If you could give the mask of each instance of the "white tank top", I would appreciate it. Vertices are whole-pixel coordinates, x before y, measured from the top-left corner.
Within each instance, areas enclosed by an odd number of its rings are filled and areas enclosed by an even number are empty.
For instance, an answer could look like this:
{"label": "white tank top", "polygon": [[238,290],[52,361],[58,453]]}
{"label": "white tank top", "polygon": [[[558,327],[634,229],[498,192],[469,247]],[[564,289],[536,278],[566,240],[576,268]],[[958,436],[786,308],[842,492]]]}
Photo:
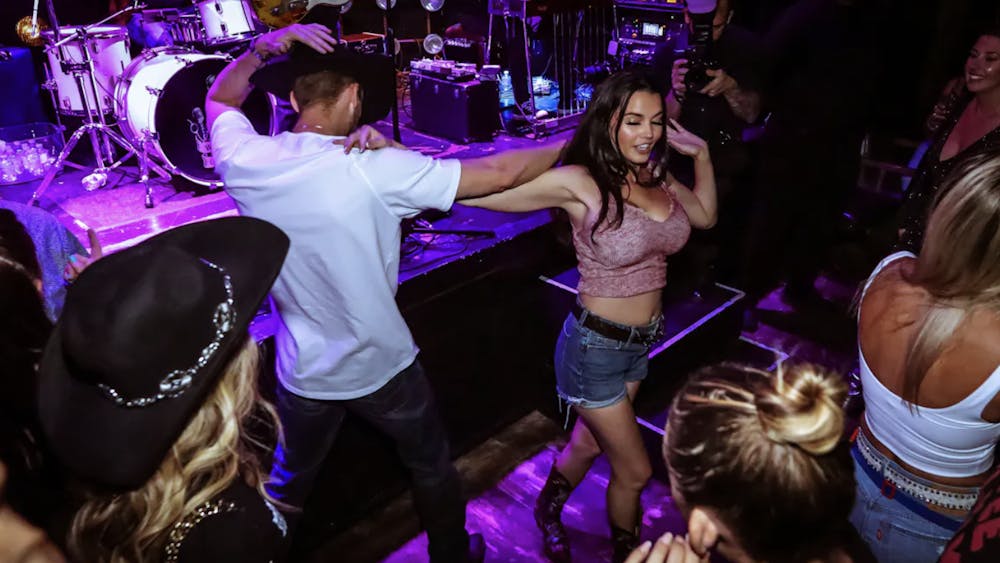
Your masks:
{"label": "white tank top", "polygon": [[[981,414],[986,405],[1000,392],[1000,364],[976,390],[955,404],[946,408],[910,407],[903,399],[884,386],[872,372],[862,354],[859,341],[859,353],[866,421],[873,435],[905,463],[917,469],[939,476],[956,478],[974,476],[990,470],[993,465],[995,445],[1000,434],[1000,423],[990,423],[982,420]],[[878,274],[890,263],[902,258],[915,256],[909,252],[897,252],[883,259],[866,282],[862,297]]]}

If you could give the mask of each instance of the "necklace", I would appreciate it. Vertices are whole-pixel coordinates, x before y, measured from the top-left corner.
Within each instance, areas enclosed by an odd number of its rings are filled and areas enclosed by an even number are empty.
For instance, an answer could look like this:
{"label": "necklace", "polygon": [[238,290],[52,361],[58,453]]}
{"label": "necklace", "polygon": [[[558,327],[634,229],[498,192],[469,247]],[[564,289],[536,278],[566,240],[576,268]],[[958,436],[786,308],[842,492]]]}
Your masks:
{"label": "necklace", "polygon": [[318,133],[330,135],[328,127],[323,125],[313,124],[298,124],[293,128],[293,132],[299,133],[300,132],[318,132]]}

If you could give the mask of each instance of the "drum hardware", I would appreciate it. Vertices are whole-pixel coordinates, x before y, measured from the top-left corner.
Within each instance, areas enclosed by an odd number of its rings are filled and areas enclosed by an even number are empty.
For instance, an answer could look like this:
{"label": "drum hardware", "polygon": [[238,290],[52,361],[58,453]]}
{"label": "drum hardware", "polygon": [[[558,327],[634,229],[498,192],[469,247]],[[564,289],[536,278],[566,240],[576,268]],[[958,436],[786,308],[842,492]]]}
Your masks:
{"label": "drum hardware", "polygon": [[197,0],[192,3],[193,13],[171,8],[143,11],[143,17],[155,22],[162,22],[176,46],[212,47],[229,45],[247,40],[257,34],[254,13],[245,0]]}
{"label": "drum hardware", "polygon": [[[138,139],[141,152],[138,160],[140,172],[140,182],[145,186],[145,197],[144,204],[146,208],[151,208],[155,206],[152,197],[152,193],[149,175],[149,171],[151,162],[149,155],[148,147],[151,140],[154,140],[155,135],[151,135],[147,132],[143,132]],[[169,179],[169,175],[166,175],[158,166],[154,166],[154,170],[164,179]]]}
{"label": "drum hardware", "polygon": [[212,46],[223,45],[248,39],[255,35],[254,16],[252,11],[244,0],[203,0],[195,3],[200,19],[200,23],[205,45]]}
{"label": "drum hardware", "polygon": [[[108,172],[117,168],[125,161],[133,156],[138,157],[140,170],[145,172],[140,178],[146,190],[146,206],[152,207],[151,186],[147,169],[151,168],[165,180],[171,176],[159,165],[150,161],[143,139],[139,148],[108,125],[100,93],[105,88],[98,81],[98,69],[95,65],[94,56],[110,52],[115,53],[114,49],[95,49],[95,43],[99,40],[113,39],[111,46],[119,45],[117,32],[123,32],[122,28],[110,28],[117,31],[106,35],[108,27],[101,27],[106,22],[143,7],[136,2],[92,25],[60,29],[54,26],[53,42],[46,50],[49,55],[49,70],[58,90],[60,77],[56,73],[56,69],[71,77],[75,85],[85,122],[70,136],[51,169],[46,174],[31,197],[30,204],[36,205],[68,158],[73,149],[84,135],[89,136],[93,148],[97,166],[81,182],[89,191],[106,185]],[[112,142],[126,152],[116,161]],[[121,61],[114,58],[112,65]],[[52,64],[53,56],[58,64]]]}

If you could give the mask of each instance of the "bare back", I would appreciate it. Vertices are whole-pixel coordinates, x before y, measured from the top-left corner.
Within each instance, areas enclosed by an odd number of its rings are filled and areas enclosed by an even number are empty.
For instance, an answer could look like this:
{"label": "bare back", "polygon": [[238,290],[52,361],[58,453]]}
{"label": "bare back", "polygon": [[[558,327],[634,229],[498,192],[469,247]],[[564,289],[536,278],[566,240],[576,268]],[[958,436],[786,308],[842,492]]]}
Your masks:
{"label": "bare back", "polygon": [[[889,265],[872,283],[861,305],[859,327],[859,339],[865,360],[880,382],[897,395],[902,396],[904,371],[909,344],[918,328],[922,313],[930,298],[922,289],[913,286],[901,278],[912,269],[915,260],[906,258]],[[920,387],[917,405],[930,408],[943,408],[956,404],[981,385],[1000,363],[1000,318],[991,312],[981,311],[969,316],[945,346],[943,353],[932,366]],[[982,412],[983,419],[989,422],[1000,422],[1000,397],[996,397]]]}

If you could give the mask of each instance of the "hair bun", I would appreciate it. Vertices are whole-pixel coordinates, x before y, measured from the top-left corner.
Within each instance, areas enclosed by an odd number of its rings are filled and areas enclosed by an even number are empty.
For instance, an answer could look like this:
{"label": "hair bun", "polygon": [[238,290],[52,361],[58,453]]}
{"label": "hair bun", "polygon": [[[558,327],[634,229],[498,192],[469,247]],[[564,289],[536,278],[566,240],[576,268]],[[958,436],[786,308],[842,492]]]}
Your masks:
{"label": "hair bun", "polygon": [[844,420],[843,402],[846,397],[846,386],[841,377],[812,365],[804,364],[787,368],[779,368],[776,374],[754,389],[755,401],[760,421],[767,436],[774,441],[795,444],[812,455],[822,455],[834,449],[843,434]]}

